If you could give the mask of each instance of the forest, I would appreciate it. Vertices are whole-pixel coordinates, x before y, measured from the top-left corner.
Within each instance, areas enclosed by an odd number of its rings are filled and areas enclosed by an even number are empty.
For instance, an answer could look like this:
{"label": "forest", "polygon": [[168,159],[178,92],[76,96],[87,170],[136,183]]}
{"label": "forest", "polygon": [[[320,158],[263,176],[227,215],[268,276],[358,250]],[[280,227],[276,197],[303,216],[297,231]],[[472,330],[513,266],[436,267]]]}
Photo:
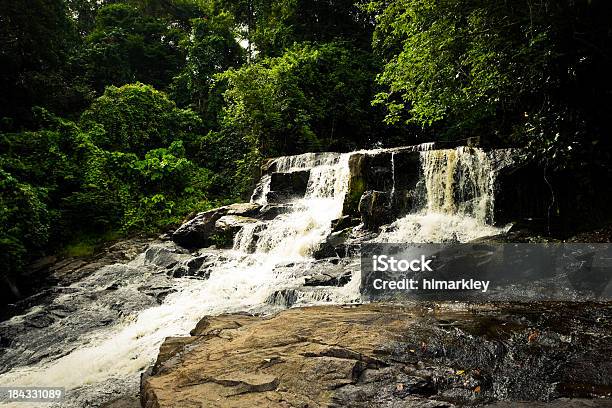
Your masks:
{"label": "forest", "polygon": [[576,175],[588,200],[610,176],[610,140],[612,104],[612,5],[604,0],[101,0],[5,0],[0,3],[0,274],[4,281],[18,275],[31,260],[49,253],[88,255],[99,243],[133,234],[157,233],[178,225],[187,214],[247,198],[264,158],[315,151],[345,151],[479,137],[483,146],[520,146],[543,167]]}

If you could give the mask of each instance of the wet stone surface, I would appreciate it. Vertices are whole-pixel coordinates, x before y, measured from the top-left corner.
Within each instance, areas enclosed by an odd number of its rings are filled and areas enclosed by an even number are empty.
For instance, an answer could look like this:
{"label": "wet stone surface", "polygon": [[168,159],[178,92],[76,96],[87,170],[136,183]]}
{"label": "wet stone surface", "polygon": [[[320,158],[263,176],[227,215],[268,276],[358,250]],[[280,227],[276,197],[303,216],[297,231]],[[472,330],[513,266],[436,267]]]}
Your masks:
{"label": "wet stone surface", "polygon": [[[532,406],[607,407],[612,406],[612,322],[612,304],[501,304],[471,305],[446,303],[398,306],[374,304],[349,307],[332,306],[291,309],[269,318],[240,315],[225,315],[205,318],[192,333],[192,337],[177,342],[169,339],[155,366],[154,373],[142,381],[143,403],[148,407],[176,407],[187,404],[215,407],[283,406],[380,407]],[[520,401],[527,405],[515,405]]]}

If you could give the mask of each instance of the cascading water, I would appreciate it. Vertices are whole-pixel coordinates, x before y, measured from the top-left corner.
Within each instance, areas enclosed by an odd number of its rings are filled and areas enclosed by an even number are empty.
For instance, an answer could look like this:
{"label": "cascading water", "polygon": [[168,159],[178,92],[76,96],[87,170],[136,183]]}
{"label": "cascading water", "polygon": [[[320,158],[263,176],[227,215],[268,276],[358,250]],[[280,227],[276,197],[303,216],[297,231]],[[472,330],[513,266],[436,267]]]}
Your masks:
{"label": "cascading water", "polygon": [[494,201],[493,191],[496,171],[492,163],[491,154],[477,148],[459,147],[455,149],[433,150],[425,150],[420,152],[422,172],[418,187],[418,195],[424,198],[418,210],[396,221],[378,238],[381,242],[465,242],[479,237],[499,234],[505,229],[493,227],[489,224],[492,220]]}
{"label": "cascading water", "polygon": [[[147,368],[155,357],[160,344],[167,336],[186,335],[203,316],[229,312],[248,311],[267,313],[277,310],[279,306],[266,301],[272,294],[283,288],[292,288],[302,284],[310,263],[315,262],[309,255],[328,234],[333,219],[340,216],[348,181],[348,155],[331,154],[319,155],[308,154],[276,159],[277,170],[287,172],[299,169],[311,169],[306,195],[292,203],[293,210],[270,221],[246,226],[235,238],[234,251],[216,251],[222,254],[206,280],[186,279],[167,279],[165,270],[150,264],[143,255],[129,264],[129,274],[116,268],[102,268],[89,277],[90,287],[76,283],[68,295],[61,295],[53,304],[76,303],[72,321],[89,320],[99,315],[94,309],[115,307],[112,294],[102,302],[100,298],[113,284],[130,289],[129,294],[135,296],[146,283],[163,281],[162,285],[171,285],[174,293],[169,294],[160,306],[142,305],[143,310],[136,309],[109,325],[93,325],[82,332],[74,331],[56,353],[35,360],[19,359],[20,350],[26,350],[40,340],[36,335],[48,337],[61,330],[70,331],[73,327],[61,327],[62,323],[20,339],[22,343],[12,345],[16,351],[11,354],[13,368],[0,376],[1,385],[30,386],[63,386],[68,390],[68,398],[60,407],[88,407],[126,393],[138,390],[139,372]],[[332,287],[297,296],[295,305],[322,302],[350,303],[358,300],[358,279],[354,278],[349,284],[341,288]],[[19,327],[21,317],[17,316],[2,325]],[[358,262],[348,266],[358,270]],[[266,202],[264,194],[256,200]],[[19,402],[18,407],[28,406]],[[197,254],[184,255],[191,258]]]}
{"label": "cascading water", "polygon": [[[190,253],[178,250],[170,243],[158,244],[154,251],[170,253],[182,264],[212,256],[215,260],[203,279],[171,278],[160,254],[149,257],[151,250],[128,264],[105,267],[69,287],[47,307],[51,310],[69,310],[70,316],[36,330],[23,324],[30,314],[41,312],[35,308],[0,325],[0,333],[24,330],[0,357],[0,363],[8,364],[0,376],[0,385],[67,387],[68,397],[60,407],[91,407],[120,395],[138,393],[139,372],[149,367],[165,337],[187,334],[203,316],[242,311],[269,313],[287,306],[270,300],[284,297],[275,294],[290,293],[293,305],[309,305],[323,302],[344,303],[359,301],[359,258],[347,259],[341,266],[353,274],[350,282],[342,287],[323,287],[300,292],[306,274],[318,264],[310,254],[331,233],[331,221],[341,216],[350,178],[349,169],[350,154],[309,154],[277,158],[269,164],[271,171],[288,173],[296,171],[310,170],[305,195],[286,204],[290,210],[269,220],[247,223],[236,236],[232,250],[205,249]],[[494,171],[489,155],[477,149],[430,150],[434,145],[426,144],[408,149],[420,154],[423,174],[418,185],[424,199],[420,210],[395,222],[377,240],[389,242],[439,242],[451,240],[466,241],[475,237],[497,233],[498,229],[487,225],[493,209],[492,186]],[[261,178],[251,200],[266,206],[272,176],[268,174]],[[159,306],[143,293],[154,288],[164,288],[169,293]],[[392,195],[396,195],[396,156],[392,150],[391,161],[393,180]],[[360,154],[377,154],[384,151],[380,149]]]}
{"label": "cascading water", "polygon": [[[307,168],[312,165],[305,196],[292,202],[293,211],[280,215],[266,224],[262,223],[244,228],[238,234],[235,241],[234,249],[244,252],[249,252],[254,247],[256,252],[267,253],[278,258],[279,263],[290,261],[297,257],[308,256],[325,237],[329,232],[332,220],[341,216],[344,199],[348,185],[348,160],[350,155],[329,154],[318,158],[313,154],[303,155],[276,159],[277,169],[286,172]],[[265,196],[258,202],[265,203]]]}

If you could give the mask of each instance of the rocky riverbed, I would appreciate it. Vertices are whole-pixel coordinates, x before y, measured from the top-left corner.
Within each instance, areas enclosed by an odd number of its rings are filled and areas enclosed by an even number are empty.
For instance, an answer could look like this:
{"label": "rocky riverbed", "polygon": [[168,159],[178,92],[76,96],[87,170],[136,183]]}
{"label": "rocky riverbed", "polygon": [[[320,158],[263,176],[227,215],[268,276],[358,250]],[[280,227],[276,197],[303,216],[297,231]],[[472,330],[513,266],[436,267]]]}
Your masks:
{"label": "rocky riverbed", "polygon": [[144,407],[395,407],[513,406],[520,401],[546,401],[542,406],[584,407],[612,407],[612,306],[587,304],[494,304],[472,305],[452,303],[437,304],[332,306],[291,309],[269,317],[234,314],[203,318],[187,337],[169,338],[163,343],[155,366],[143,377],[141,399]]}

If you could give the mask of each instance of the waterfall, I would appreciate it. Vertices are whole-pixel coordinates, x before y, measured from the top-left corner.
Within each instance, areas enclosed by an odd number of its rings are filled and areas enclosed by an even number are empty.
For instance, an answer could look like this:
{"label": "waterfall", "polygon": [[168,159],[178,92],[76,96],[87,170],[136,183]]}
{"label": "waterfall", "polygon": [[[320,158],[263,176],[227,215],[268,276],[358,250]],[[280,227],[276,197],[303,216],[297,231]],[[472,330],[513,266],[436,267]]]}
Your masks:
{"label": "waterfall", "polygon": [[391,152],[391,163],[392,183],[392,188],[390,193],[390,197],[389,204],[392,208],[394,201],[394,197],[396,188],[395,167],[395,152]]}
{"label": "waterfall", "polygon": [[421,152],[421,158],[427,197],[427,211],[470,216],[483,223],[492,220],[493,202],[493,171],[490,160],[484,150],[460,147],[452,150],[436,150]]}
{"label": "waterfall", "polygon": [[[281,307],[267,301],[271,296],[283,290],[294,291],[302,285],[315,260],[308,256],[330,232],[332,219],[340,217],[348,183],[348,154],[311,154],[275,159],[276,170],[288,172],[300,169],[311,169],[305,196],[290,203],[293,210],[268,221],[249,224],[235,237],[234,250],[218,250],[218,259],[206,280],[179,278],[168,280],[166,270],[150,264],[141,256],[129,264],[130,277],[111,268],[102,268],[90,276],[92,287],[83,288],[76,283],[67,295],[62,295],[56,302],[76,303],[75,320],[92,320],[102,310],[115,307],[113,296],[102,296],[113,281],[121,287],[129,287],[134,297],[147,285],[171,285],[173,292],[166,297],[161,305],[134,312],[114,322],[107,327],[98,325],[85,332],[76,332],[69,342],[63,345],[64,353],[50,356],[30,365],[27,361],[0,376],[0,384],[9,385],[64,386],[68,391],[68,398],[60,407],[90,407],[93,401],[103,401],[111,395],[137,391],[140,372],[150,366],[163,340],[167,337],[187,334],[203,316],[243,311],[270,313]],[[354,278],[344,287],[326,287],[295,294],[296,306],[323,303],[351,303],[359,300],[358,262],[346,267],[352,269]],[[269,175],[260,181],[261,191],[269,190]],[[32,347],[36,346],[37,336],[52,336],[53,328],[48,334],[42,333],[31,336]],[[265,202],[266,195],[261,193],[254,199]],[[19,325],[19,318],[5,324]],[[199,252],[185,257],[190,260],[198,256]]]}
{"label": "waterfall", "polygon": [[234,249],[243,252],[251,252],[270,253],[284,260],[308,256],[325,237],[329,232],[332,220],[341,216],[344,198],[347,191],[349,174],[348,167],[348,160],[351,154],[328,154],[318,158],[311,154],[278,159],[278,168],[286,172],[298,169],[310,169],[310,174],[306,190],[305,197],[294,200],[291,204],[294,210],[286,214],[282,214],[264,225],[255,225],[243,229],[235,238]]}
{"label": "waterfall", "polygon": [[420,150],[421,172],[417,194],[422,197],[420,208],[393,223],[377,240],[384,242],[465,242],[479,237],[499,234],[506,229],[490,225],[493,219],[494,199],[493,191],[496,171],[491,154],[477,148],[459,147],[454,149],[434,150]]}
{"label": "waterfall", "polygon": [[[331,168],[338,163],[342,155],[335,153],[308,153],[292,156],[284,156],[273,159],[268,163],[268,167],[274,169],[275,172],[284,173],[314,168],[319,169],[322,167],[327,168]],[[266,194],[270,192],[271,174],[264,174],[259,181],[256,186],[250,200],[251,202],[265,205],[267,202]]]}
{"label": "waterfall", "polygon": [[[169,277],[167,267],[153,263],[143,254],[127,265],[118,264],[102,268],[64,290],[48,308],[70,308],[71,317],[36,330],[23,325],[29,314],[40,312],[35,308],[0,325],[9,331],[28,330],[8,351],[15,360],[10,369],[0,375],[1,385],[64,386],[69,395],[60,407],[90,407],[93,401],[104,401],[115,395],[137,392],[140,372],[149,367],[165,337],[186,335],[203,316],[243,311],[270,313],[287,306],[271,303],[270,298],[291,298],[296,306],[322,303],[349,303],[359,301],[359,258],[349,259],[345,267],[352,275],[350,282],[344,287],[321,287],[304,291],[304,279],[318,263],[310,256],[315,248],[330,235],[332,221],[341,216],[350,178],[349,169],[350,153],[309,153],[302,155],[276,158],[268,164],[270,170],[259,181],[251,199],[266,206],[272,172],[310,171],[305,194],[285,204],[289,211],[273,218],[246,224],[236,236],[232,250],[203,249],[192,253],[180,252],[177,256],[185,263],[200,258],[214,258],[204,279]],[[381,233],[377,240],[385,242],[422,242],[467,241],[479,236],[495,234],[501,230],[489,225],[493,208],[492,184],[495,176],[494,166],[488,154],[480,150],[466,148],[433,150],[430,143],[404,149],[420,156],[421,176],[416,188],[424,200],[418,210],[398,220]],[[55,351],[31,358],[42,339],[50,343],[58,333],[67,333]],[[169,293],[158,306],[145,295],[146,289],[167,288]],[[397,197],[402,190],[396,188],[396,159],[395,150],[391,150],[392,183],[391,196]],[[113,312],[119,307],[118,300],[130,306],[116,316]],[[358,153],[372,155],[389,150],[379,149]],[[171,243],[158,244],[172,253],[175,249]]]}

